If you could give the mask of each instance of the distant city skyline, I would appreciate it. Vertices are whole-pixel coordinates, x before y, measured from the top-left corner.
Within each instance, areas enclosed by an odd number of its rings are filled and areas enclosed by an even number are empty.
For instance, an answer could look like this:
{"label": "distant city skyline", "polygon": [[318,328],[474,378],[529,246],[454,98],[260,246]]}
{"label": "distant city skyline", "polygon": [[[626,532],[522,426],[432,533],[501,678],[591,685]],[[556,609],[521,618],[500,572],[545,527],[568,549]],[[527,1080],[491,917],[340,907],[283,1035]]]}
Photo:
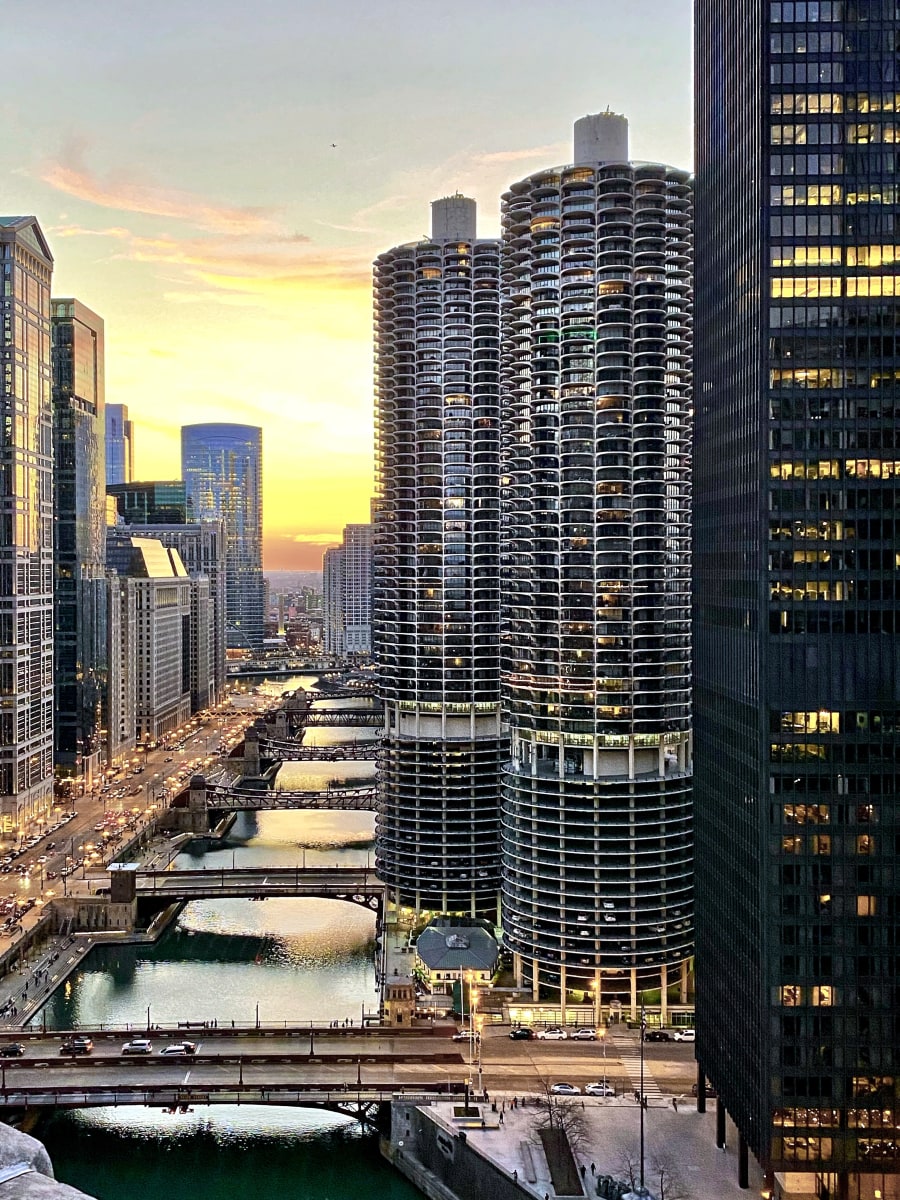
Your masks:
{"label": "distant city skyline", "polygon": [[[265,19],[230,0],[220,5],[215,23],[193,19],[170,0],[126,14],[99,0],[90,20],[49,0],[9,0],[5,44],[30,69],[3,104],[7,173],[0,197],[4,211],[36,213],[53,252],[58,293],[76,295],[107,320],[107,398],[128,407],[136,428],[135,479],[172,479],[178,474],[180,424],[222,420],[261,425],[266,437],[265,568],[316,569],[345,524],[367,521],[372,485],[371,261],[383,250],[420,233],[429,200],[461,189],[479,201],[479,236],[497,236],[501,193],[512,180],[570,156],[564,130],[574,118],[609,106],[632,116],[635,157],[690,166],[690,0],[647,0],[635,7],[602,0],[587,23],[581,4],[559,0],[549,39],[544,4],[523,0],[514,8],[463,1],[454,11],[455,27],[478,35],[454,39],[443,70],[421,51],[447,40],[444,11],[397,0],[375,11],[357,0],[299,9],[283,0],[272,0]],[[522,103],[517,89],[524,72],[543,79],[554,103]],[[91,87],[71,89],[72,61]]]}

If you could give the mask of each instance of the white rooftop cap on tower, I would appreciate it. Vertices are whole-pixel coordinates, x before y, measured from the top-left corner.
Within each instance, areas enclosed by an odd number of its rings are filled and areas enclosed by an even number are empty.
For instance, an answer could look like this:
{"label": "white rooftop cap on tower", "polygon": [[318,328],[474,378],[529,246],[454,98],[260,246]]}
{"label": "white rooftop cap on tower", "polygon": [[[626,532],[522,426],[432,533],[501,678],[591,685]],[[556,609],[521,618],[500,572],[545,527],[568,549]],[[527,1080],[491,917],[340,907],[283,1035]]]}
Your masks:
{"label": "white rooftop cap on tower", "polygon": [[574,123],[574,165],[593,165],[606,162],[629,162],[628,123],[626,116],[608,111],[602,113],[587,115]]}
{"label": "white rooftop cap on tower", "polygon": [[431,205],[432,215],[432,227],[431,236],[434,241],[474,241],[476,237],[476,201],[457,193],[452,196],[433,201]]}

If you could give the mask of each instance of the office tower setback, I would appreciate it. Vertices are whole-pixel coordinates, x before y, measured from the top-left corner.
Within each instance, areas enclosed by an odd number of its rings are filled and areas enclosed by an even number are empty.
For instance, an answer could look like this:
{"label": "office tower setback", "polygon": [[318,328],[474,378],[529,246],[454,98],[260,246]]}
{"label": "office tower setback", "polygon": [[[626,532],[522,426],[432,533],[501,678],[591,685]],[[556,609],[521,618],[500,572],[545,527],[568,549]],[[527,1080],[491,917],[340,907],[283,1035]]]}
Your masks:
{"label": "office tower setback", "polygon": [[115,500],[119,516],[125,525],[164,524],[185,525],[191,518],[186,499],[186,484],[181,480],[163,481],[133,482],[106,486],[107,495]]}
{"label": "office tower setback", "polygon": [[211,694],[204,702],[199,685],[192,700],[195,711],[224,700],[226,685],[226,647],[225,538],[224,521],[195,521],[184,525],[171,524],[133,524],[124,532],[128,534],[157,540],[167,547],[177,551],[191,579],[205,578],[209,582],[211,662],[209,685]]}
{"label": "office tower setback", "polygon": [[191,580],[178,554],[155,539],[123,535],[118,531],[109,529],[107,553],[110,568],[125,579],[125,606],[123,640],[130,638],[132,623],[134,640],[135,716],[137,741],[146,744],[155,742],[190,719],[193,695],[209,690],[210,665],[209,626],[210,599],[208,579]]}
{"label": "office tower setback", "polygon": [[639,990],[661,984],[680,983],[684,1000],[692,950],[692,878],[689,593],[689,421],[690,417],[692,200],[689,174],[669,166],[628,162],[627,121],[608,112],[575,124],[575,164],[542,171],[512,186],[503,199],[503,383],[502,655],[505,705],[510,722],[511,754],[504,772],[501,828],[503,924],[518,976],[537,992],[540,983],[593,990],[598,1003],[615,995],[635,1009]]}
{"label": "office tower setback", "polygon": [[900,6],[893,0],[830,0],[822,3],[698,0],[696,25],[698,210],[695,489],[695,642],[698,1060],[739,1130],[743,1179],[749,1149],[777,1179],[778,1196],[851,1199],[900,1196],[900,997],[897,950],[900,751],[900,611],[898,603],[900,320],[897,46],[900,42]]}
{"label": "office tower setback", "polygon": [[52,404],[50,321],[50,288],[53,258],[35,217],[0,217],[0,268],[4,286],[0,300],[2,364],[0,379],[0,574],[0,802],[0,831],[6,836],[48,810],[53,794],[53,533]]}
{"label": "office tower setback", "polygon": [[186,485],[187,501],[193,520],[224,520],[226,536],[226,576],[227,646],[236,650],[262,651],[265,620],[262,563],[262,432],[260,428],[234,424],[200,424],[182,427],[182,474]]}
{"label": "office tower setback", "polygon": [[127,405],[119,404],[107,404],[105,411],[106,436],[105,440],[106,460],[106,486],[132,482],[134,475],[134,436],[133,423],[129,418]]}
{"label": "office tower setback", "polygon": [[323,558],[324,619],[325,651],[338,656],[368,656],[371,652],[372,562],[372,526],[368,524],[351,524],[344,528],[342,546],[327,550]]}
{"label": "office tower setback", "polygon": [[51,299],[51,338],[54,468],[55,754],[57,774],[74,778],[89,789],[101,767],[104,693],[107,683],[107,582],[105,568],[105,502],[104,321],[76,299]]}
{"label": "office tower setback", "polygon": [[432,238],[385,251],[375,263],[376,387],[376,498],[374,506],[374,644],[386,714],[385,738],[379,760],[380,807],[376,835],[378,873],[403,903],[441,911],[496,912],[498,881],[498,769],[504,747],[499,712],[498,610],[499,438],[499,247],[497,241],[476,239],[474,201],[458,196],[434,202]]}

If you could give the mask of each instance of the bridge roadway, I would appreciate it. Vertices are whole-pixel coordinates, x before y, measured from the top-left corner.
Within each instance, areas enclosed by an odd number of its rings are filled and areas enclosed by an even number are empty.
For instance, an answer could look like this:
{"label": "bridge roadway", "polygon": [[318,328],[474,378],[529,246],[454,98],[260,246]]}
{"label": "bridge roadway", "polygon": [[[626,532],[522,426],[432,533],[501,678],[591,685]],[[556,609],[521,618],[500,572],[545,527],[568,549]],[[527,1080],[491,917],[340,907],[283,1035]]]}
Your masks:
{"label": "bridge roadway", "polygon": [[385,887],[372,870],[365,868],[258,868],[228,867],[220,869],[203,869],[160,871],[137,871],[136,890],[138,900],[152,899],[172,903],[182,901],[230,897],[237,898],[264,898],[280,896],[330,898],[345,900],[376,910],[383,899]]}
{"label": "bridge roadway", "polygon": [[126,1033],[94,1034],[94,1052],[76,1057],[59,1053],[65,1035],[45,1035],[24,1039],[25,1056],[0,1060],[0,1106],[84,1107],[105,1104],[263,1103],[312,1105],[344,1109],[387,1102],[396,1092],[441,1093],[461,1091],[466,1068],[460,1047],[444,1036],[399,1036],[367,1030],[364,1036],[346,1037],[333,1031],[298,1030],[296,1036],[238,1033],[217,1030],[196,1038],[197,1054],[190,1056],[160,1056],[164,1046],[185,1036],[171,1029],[151,1035],[152,1055],[122,1055]]}
{"label": "bridge roadway", "polygon": [[[211,784],[207,788],[208,807],[216,811],[332,810],[357,811],[377,811],[377,795],[375,786],[348,788],[331,788],[318,791],[298,791],[233,787]],[[182,807],[186,801],[186,797],[182,797]]]}

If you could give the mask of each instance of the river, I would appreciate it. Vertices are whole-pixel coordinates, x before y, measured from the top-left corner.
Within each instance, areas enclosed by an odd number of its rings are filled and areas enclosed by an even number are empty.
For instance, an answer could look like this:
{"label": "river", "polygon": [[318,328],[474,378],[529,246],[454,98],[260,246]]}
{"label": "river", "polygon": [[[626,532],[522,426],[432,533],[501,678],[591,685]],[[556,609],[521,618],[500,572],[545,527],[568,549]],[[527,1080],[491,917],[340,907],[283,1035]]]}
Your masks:
{"label": "river", "polygon": [[[46,1011],[47,1026],[60,1028],[98,1022],[150,1022],[219,1020],[275,1022],[354,1018],[377,1005],[374,969],[374,914],[340,901],[271,899],[262,901],[224,900],[189,904],[169,931],[153,946],[102,947],[91,954],[78,973],[51,999]],[[36,1131],[48,1146],[58,1177],[103,1200],[264,1200],[294,1197],[310,1200],[420,1200],[420,1194],[379,1159],[375,1140],[343,1117],[311,1110],[213,1106],[177,1116],[146,1108],[98,1109],[52,1115]],[[373,816],[365,812],[307,812],[242,813],[223,844],[194,844],[176,860],[176,866],[277,865],[360,865],[372,860]],[[279,774],[278,785],[293,788],[372,777],[371,763],[287,763]],[[323,744],[373,736],[371,730],[309,730],[306,743]],[[306,680],[279,683],[279,690]]]}

